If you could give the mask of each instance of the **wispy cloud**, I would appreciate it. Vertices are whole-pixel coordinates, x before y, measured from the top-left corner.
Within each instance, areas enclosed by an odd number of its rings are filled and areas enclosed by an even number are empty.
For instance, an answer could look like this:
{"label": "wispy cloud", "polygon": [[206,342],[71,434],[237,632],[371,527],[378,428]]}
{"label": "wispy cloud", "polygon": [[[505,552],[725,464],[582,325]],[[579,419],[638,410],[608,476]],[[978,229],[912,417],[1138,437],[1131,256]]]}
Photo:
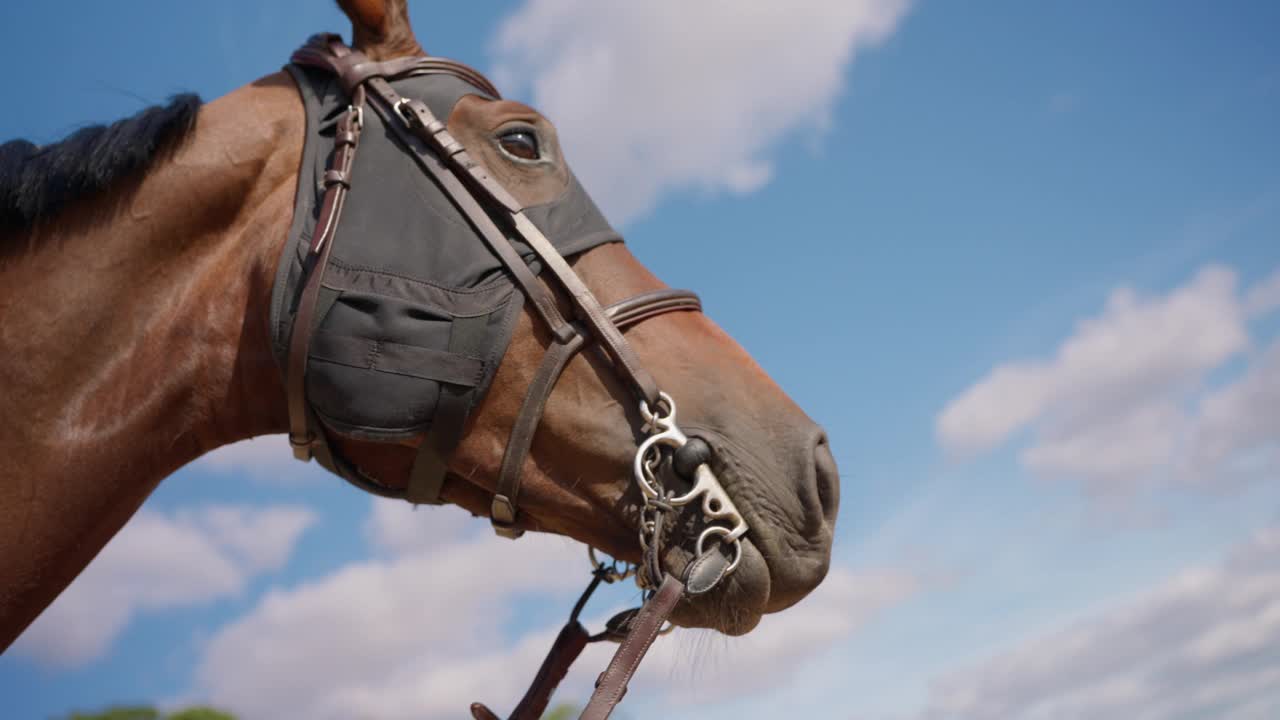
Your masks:
{"label": "wispy cloud", "polygon": [[[463,697],[470,690],[482,690],[489,679],[466,682],[448,678],[449,667],[462,667],[502,645],[502,626],[510,620],[516,593],[564,594],[572,592],[582,576],[570,570],[584,566],[581,550],[560,538],[536,535],[515,544],[487,535],[467,537],[429,530],[434,525],[454,526],[463,513],[455,508],[413,508],[407,504],[375,499],[366,533],[382,556],[351,564],[296,587],[269,591],[247,614],[219,630],[210,640],[196,672],[196,695],[204,694],[251,717],[343,718],[369,716],[388,718],[441,714],[456,717],[474,697]],[[422,707],[416,695],[445,678],[442,696]]]}
{"label": "wispy cloud", "polygon": [[1035,436],[1021,454],[1023,465],[1042,475],[1084,478],[1096,489],[1133,488],[1159,475],[1207,483],[1227,473],[1227,464],[1240,454],[1255,451],[1280,437],[1280,413],[1261,399],[1277,381],[1273,350],[1256,357],[1253,369],[1234,384],[1212,392],[1207,389],[1209,374],[1252,348],[1249,321],[1270,308],[1273,278],[1241,294],[1234,271],[1220,267],[1206,267],[1189,282],[1164,296],[1144,297],[1127,287],[1113,291],[1100,315],[1083,320],[1050,359],[1003,363],[949,403],[937,417],[937,435],[945,448],[960,453],[984,452],[1003,444],[1022,431],[1032,430]]}
{"label": "wispy cloud", "polygon": [[825,129],[855,53],[883,42],[897,28],[908,6],[906,0],[811,0],[783,3],[726,3],[703,0],[655,0],[643,3],[601,3],[590,0],[530,0],[504,21],[493,43],[501,86],[530,94],[534,103],[557,124],[572,166],[613,220],[622,224],[649,211],[664,194],[688,190],[748,193],[769,181],[783,139],[795,134]]}
{"label": "wispy cloud", "polygon": [[296,507],[249,508],[229,506],[207,506],[166,515],[145,509],[137,514],[77,579],[57,599],[17,641],[14,652],[50,666],[67,668],[82,665],[103,656],[113,641],[137,613],[149,610],[195,606],[238,594],[253,576],[280,568],[290,556],[298,538],[316,519],[311,511]]}
{"label": "wispy cloud", "polygon": [[978,663],[946,673],[935,685],[921,720],[936,718],[979,720],[1070,718],[1169,720],[1192,717],[1237,718],[1273,718],[1280,709],[1280,526],[1271,526],[1235,550],[1216,566],[1187,571],[1134,599],[1093,614],[1059,630],[1022,641],[1018,645]]}
{"label": "wispy cloud", "polygon": [[1223,481],[1254,477],[1268,470],[1274,471],[1280,467],[1280,340],[1276,340],[1258,356],[1243,376],[1236,381],[1206,396],[1200,404],[1200,411],[1192,423],[1182,469],[1191,478]]}
{"label": "wispy cloud", "polygon": [[[582,546],[555,536],[530,535],[517,544],[462,529],[466,515],[452,508],[413,508],[403,503],[374,500],[366,534],[381,557],[355,563],[294,588],[272,590],[247,614],[224,627],[211,640],[198,669],[195,696],[205,696],[254,717],[303,718],[458,718],[471,701],[481,700],[497,708],[513,708],[558,630],[561,617],[512,635],[509,630],[523,603],[545,599],[567,603],[586,578]],[[722,640],[700,632],[682,632],[659,643],[631,686],[638,697],[662,688],[661,697],[677,702],[710,702],[776,687],[825,649],[846,639],[879,611],[915,593],[918,584],[909,575],[889,570],[856,573],[836,567],[822,586],[797,609],[766,618],[754,632],[743,638],[723,641],[724,654],[715,662],[704,663],[708,643],[719,648]],[[592,645],[565,683],[564,697],[585,698],[613,646]],[[586,620],[600,627],[614,608]]]}
{"label": "wispy cloud", "polygon": [[1262,316],[1280,307],[1280,269],[1277,269],[1267,278],[1259,283],[1248,292],[1245,299],[1245,308],[1250,316]]}
{"label": "wispy cloud", "polygon": [[268,435],[241,441],[215,449],[195,461],[193,467],[217,473],[233,473],[270,482],[292,483],[326,471],[314,463],[304,464],[294,458],[285,435]]}

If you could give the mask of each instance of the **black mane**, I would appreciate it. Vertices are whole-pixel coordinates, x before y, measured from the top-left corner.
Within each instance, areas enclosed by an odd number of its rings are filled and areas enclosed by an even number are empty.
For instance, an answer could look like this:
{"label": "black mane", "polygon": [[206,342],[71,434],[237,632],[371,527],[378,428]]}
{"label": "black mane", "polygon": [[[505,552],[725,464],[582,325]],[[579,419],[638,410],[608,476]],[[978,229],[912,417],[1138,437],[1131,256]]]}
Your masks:
{"label": "black mane", "polygon": [[0,145],[0,228],[29,228],[35,221],[53,216],[77,200],[102,191],[118,180],[147,168],[159,153],[179,143],[194,127],[201,100],[196,94],[180,94],[172,97],[167,105],[150,107],[131,117],[106,125],[96,125],[82,128],[61,141],[41,147],[24,140],[16,140]]}

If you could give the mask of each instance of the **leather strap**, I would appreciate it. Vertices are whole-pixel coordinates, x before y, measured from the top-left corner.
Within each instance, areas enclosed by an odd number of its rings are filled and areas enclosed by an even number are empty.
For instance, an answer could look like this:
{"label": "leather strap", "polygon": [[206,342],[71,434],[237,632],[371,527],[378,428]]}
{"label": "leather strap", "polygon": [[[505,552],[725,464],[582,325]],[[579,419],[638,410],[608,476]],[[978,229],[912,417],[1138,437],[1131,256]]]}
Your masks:
{"label": "leather strap", "polygon": [[[491,522],[497,534],[514,540],[524,533],[515,526],[518,515],[518,496],[523,467],[546,404],[560,376],[570,360],[585,344],[583,336],[578,335],[568,342],[549,347],[531,383],[510,434],[499,473],[498,482],[491,508]],[[620,329],[624,329],[656,315],[673,311],[700,311],[702,306],[696,294],[685,290],[663,289],[637,295],[609,306],[604,311],[610,322]]]}
{"label": "leather strap", "polygon": [[305,374],[316,318],[316,312],[321,286],[344,203],[351,181],[351,173],[362,130],[362,116],[366,93],[358,87],[352,96],[351,109],[340,118],[336,128],[334,153],[324,177],[326,189],[304,267],[308,275],[300,295],[291,330],[286,375],[286,397],[290,428],[289,441],[296,458],[305,462],[311,458],[316,439],[308,424],[308,408],[305,391]]}
{"label": "leather strap", "polygon": [[[442,176],[461,177],[475,192],[488,198],[491,203],[504,211],[511,227],[531,248],[570,297],[577,317],[586,323],[594,339],[602,345],[619,371],[640,398],[656,406],[659,393],[656,382],[640,363],[637,355],[614,325],[608,319],[598,301],[547,238],[524,214],[520,205],[468,153],[424,103],[402,98],[384,79],[374,77],[366,81],[381,116],[396,115],[411,133],[434,151],[432,157],[442,157],[448,164],[443,175],[437,170],[430,170],[478,228],[493,226],[490,214],[476,204],[471,192],[455,190],[457,183],[444,181]],[[500,258],[514,271],[516,265],[524,265],[523,260],[516,262],[500,251]],[[491,245],[501,246],[507,241],[500,231],[492,234],[503,236],[502,243],[495,236]],[[390,127],[397,128],[402,125],[388,120]],[[491,233],[482,231],[487,238]]]}
{"label": "leather strap", "polygon": [[501,99],[500,93],[482,73],[461,62],[437,56],[407,56],[376,62],[368,59],[363,53],[347,48],[338,35],[322,32],[309,38],[306,44],[293,53],[290,62],[325,69],[337,76],[348,96],[360,85],[372,77],[399,78],[428,74],[446,74],[455,76],[495,98]]}
{"label": "leather strap", "polygon": [[656,408],[659,398],[659,391],[656,381],[640,362],[638,356],[613,323],[608,320],[599,302],[541,231],[521,212],[511,214],[516,228],[568,292],[576,305],[578,317],[588,324],[594,338],[606,350],[625,379],[629,380],[639,398]]}
{"label": "leather strap", "polygon": [[[580,717],[597,719],[606,718],[625,695],[628,684],[635,671],[684,594],[684,585],[674,576],[666,574],[660,587],[641,607],[622,613],[611,620],[607,629],[596,636],[589,636],[577,618],[588,598],[601,581],[601,566],[592,582],[576,604],[568,622],[561,631],[530,686],[508,720],[537,720],[545,709],[556,688],[587,644],[603,640],[620,640],[620,645],[606,670],[598,678],[593,696]],[[499,720],[498,716],[484,704],[476,702],[469,707],[474,720]],[[621,617],[625,619],[623,627],[614,626]]]}
{"label": "leather strap", "polygon": [[[542,717],[554,691],[591,639],[587,631],[578,621],[574,620],[564,626],[558,635],[550,651],[544,660],[525,695],[510,716],[509,720],[537,720]],[[470,710],[475,720],[498,720],[496,715],[482,703],[472,703]]]}
{"label": "leather strap", "polygon": [[605,720],[625,695],[631,678],[663,627],[671,613],[684,595],[684,584],[672,574],[665,574],[662,582],[655,594],[645,602],[634,619],[630,630],[607,667],[597,680],[595,690],[579,720]]}
{"label": "leather strap", "polygon": [[[440,184],[484,241],[510,272],[533,307],[558,342],[566,342],[576,332],[561,314],[551,294],[535,275],[507,238],[458,178],[422,140],[408,131],[402,120],[380,103],[372,106],[392,133],[405,147],[418,165]],[[383,79],[375,78],[369,81],[369,87],[383,86],[394,95],[394,91]]]}
{"label": "leather strap", "polygon": [[[567,341],[573,331],[561,315],[553,298],[471,195],[444,167],[440,160],[405,128],[404,119],[377,105],[373,105],[386,125],[425,171],[439,182],[490,247],[509,270],[552,334],[561,342]],[[430,74],[444,74],[456,76],[498,99],[502,96],[483,75],[463,63],[442,58],[420,56],[394,59],[379,63],[371,61],[359,51],[347,48],[336,35],[322,34],[312,37],[305,46],[294,53],[291,60],[297,63],[321,68],[335,73],[349,94],[365,87],[378,88],[380,93],[400,99],[384,78]]]}

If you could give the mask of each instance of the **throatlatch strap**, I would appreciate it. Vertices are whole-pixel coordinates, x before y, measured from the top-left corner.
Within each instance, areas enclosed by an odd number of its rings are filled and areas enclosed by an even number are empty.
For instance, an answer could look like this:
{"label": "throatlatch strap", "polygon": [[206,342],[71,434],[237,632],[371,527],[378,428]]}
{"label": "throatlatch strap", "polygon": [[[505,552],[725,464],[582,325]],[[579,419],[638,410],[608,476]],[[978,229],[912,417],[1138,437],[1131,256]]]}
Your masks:
{"label": "throatlatch strap", "polygon": [[361,115],[365,101],[365,91],[358,87],[352,98],[351,109],[342,115],[337,125],[333,158],[324,177],[326,188],[304,268],[308,273],[295,313],[289,343],[285,383],[290,432],[289,439],[296,459],[308,461],[318,438],[309,425],[309,411],[305,391],[305,372],[320,300],[323,277],[334,242],[336,229],[350,184],[352,170],[362,128]]}

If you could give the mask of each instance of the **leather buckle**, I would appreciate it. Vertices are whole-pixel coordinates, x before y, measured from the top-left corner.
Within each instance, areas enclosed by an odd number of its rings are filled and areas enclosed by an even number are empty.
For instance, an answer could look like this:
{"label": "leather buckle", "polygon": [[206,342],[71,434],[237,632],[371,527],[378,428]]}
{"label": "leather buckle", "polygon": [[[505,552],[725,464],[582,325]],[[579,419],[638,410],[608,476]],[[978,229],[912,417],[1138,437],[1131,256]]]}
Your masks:
{"label": "leather buckle", "polygon": [[414,105],[414,100],[405,97],[401,97],[394,102],[393,110],[402,118],[410,129],[420,129],[426,127],[426,122],[418,110]]}
{"label": "leather buckle", "polygon": [[309,435],[300,441],[291,434],[288,439],[293,450],[294,458],[307,463],[313,456],[312,449],[317,441],[315,435]]}
{"label": "leather buckle", "polygon": [[491,505],[491,523],[497,535],[514,540],[524,535],[524,530],[515,527],[516,511],[514,505],[506,495],[496,494]]}
{"label": "leather buckle", "polygon": [[499,536],[512,540],[516,540],[523,536],[525,531],[516,527],[503,525],[497,522],[492,523],[495,533]]}
{"label": "leather buckle", "polygon": [[338,169],[330,169],[325,171],[323,178],[323,183],[326,189],[333,185],[341,185],[349,189],[350,187],[350,182],[348,174]]}

